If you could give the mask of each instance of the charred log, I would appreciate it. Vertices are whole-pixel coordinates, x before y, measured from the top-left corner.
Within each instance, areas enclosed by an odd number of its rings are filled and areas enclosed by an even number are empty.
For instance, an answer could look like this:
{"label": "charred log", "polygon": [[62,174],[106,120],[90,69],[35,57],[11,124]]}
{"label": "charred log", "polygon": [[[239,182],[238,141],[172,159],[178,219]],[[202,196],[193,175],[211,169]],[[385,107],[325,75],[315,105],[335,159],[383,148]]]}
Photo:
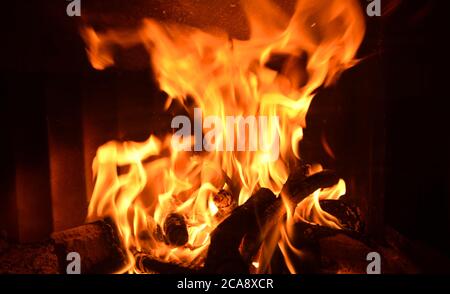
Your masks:
{"label": "charred log", "polygon": [[185,220],[182,215],[176,213],[172,213],[167,216],[164,223],[164,230],[165,238],[168,244],[178,247],[185,245],[188,241],[189,237]]}
{"label": "charred log", "polygon": [[[293,211],[296,205],[302,201],[305,198],[318,189],[330,187],[338,183],[339,178],[333,171],[323,171],[312,175],[308,177],[304,176],[305,169],[298,169],[291,174],[283,188],[286,203],[291,206],[291,211]],[[258,225],[256,229],[252,231],[248,231],[243,241],[242,252],[246,263],[250,263],[257,252],[268,231],[280,221],[286,212],[284,204],[282,199],[279,196],[272,204],[267,207],[258,220]]]}
{"label": "charred log", "polygon": [[[205,265],[208,272],[233,273],[239,272],[244,273],[248,272],[249,263],[260,246],[265,234],[266,230],[276,224],[285,212],[283,202],[281,197],[276,197],[270,190],[262,188],[257,192],[243,205],[235,209],[232,214],[217,227],[212,234],[211,241]],[[335,173],[330,171],[323,171],[305,178],[304,173],[304,169],[293,175],[288,181],[287,191],[288,203],[293,206],[318,189],[332,186],[337,183],[339,179]],[[238,250],[245,235],[247,236],[243,243],[244,260]]]}
{"label": "charred log", "polygon": [[360,209],[356,206],[346,201],[344,196],[337,200],[321,200],[320,205],[323,210],[331,214],[337,218],[342,226],[342,229],[352,231],[358,233],[363,233],[364,229],[364,223],[361,218],[361,214]]}
{"label": "charred log", "polygon": [[[380,254],[382,266],[382,273],[417,273],[418,269],[409,259],[398,251],[388,246],[379,244],[374,242],[370,239],[352,231],[342,230],[311,224],[303,222],[297,222],[292,229],[293,233],[289,236],[291,245],[295,247],[297,252],[293,252],[288,249],[285,253],[287,258],[290,263],[290,272],[303,273],[335,274],[340,273],[366,274],[368,262],[365,257],[371,252],[376,252]],[[275,273],[286,273],[284,268],[277,267],[283,272],[272,272]]]}
{"label": "charred log", "polygon": [[288,178],[287,183],[283,189],[286,193],[285,194],[287,203],[290,207],[292,212],[294,210],[295,206],[299,203],[305,198],[317,190],[322,188],[326,188],[331,187],[338,183],[339,178],[335,172],[329,170],[325,170],[307,177],[302,181],[300,177],[297,181],[297,179],[294,172],[293,176]]}
{"label": "charred log", "polygon": [[96,222],[87,224],[74,228],[59,232],[53,233],[51,237],[55,247],[55,251],[57,255],[61,272],[65,272],[67,264],[66,257],[69,252],[76,252],[80,254],[81,260],[81,273],[108,273],[113,272],[123,264],[125,259],[125,255],[113,226],[104,221],[98,221]]}
{"label": "charred log", "polygon": [[209,247],[205,264],[205,270],[209,273],[247,273],[249,268],[242,258],[238,249],[243,237],[247,233],[257,229],[258,225],[257,222],[267,208],[275,202],[276,198],[275,194],[268,189],[263,188],[259,190],[242,205],[236,208],[230,216],[217,226],[211,235],[211,243]]}
{"label": "charred log", "polygon": [[201,271],[185,267],[172,263],[165,262],[154,259],[147,255],[141,255],[135,255],[137,267],[143,272],[147,273],[164,274],[197,274],[201,273]]}
{"label": "charred log", "polygon": [[222,189],[220,191],[213,196],[213,199],[214,203],[218,209],[218,211],[215,217],[219,222],[228,217],[237,206],[237,198],[231,191]]}
{"label": "charred log", "polygon": [[222,189],[212,197],[215,204],[219,210],[227,210],[232,209],[234,205],[235,207],[235,202],[231,193],[232,192],[230,192],[226,190]]}

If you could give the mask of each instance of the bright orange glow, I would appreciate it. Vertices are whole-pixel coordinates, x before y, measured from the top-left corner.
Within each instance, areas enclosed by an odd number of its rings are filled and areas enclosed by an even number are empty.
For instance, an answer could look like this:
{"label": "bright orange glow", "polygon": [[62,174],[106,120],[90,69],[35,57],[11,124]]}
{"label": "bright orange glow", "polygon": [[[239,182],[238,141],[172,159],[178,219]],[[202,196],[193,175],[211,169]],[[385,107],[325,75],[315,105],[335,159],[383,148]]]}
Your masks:
{"label": "bright orange glow", "polygon": [[[168,94],[167,107],[176,101],[187,107],[187,96],[194,98],[196,107],[201,107],[204,116],[212,115],[219,116],[225,126],[225,116],[279,116],[279,126],[269,124],[262,139],[267,146],[272,145],[273,133],[280,136],[280,155],[277,161],[267,160],[267,151],[241,152],[219,151],[196,153],[178,150],[171,145],[171,135],[159,139],[152,135],[146,142],[110,142],[99,148],[93,164],[95,186],[89,208],[89,220],[110,216],[118,226],[120,236],[128,254],[128,263],[123,272],[140,272],[135,263],[134,255],[140,251],[157,258],[192,267],[201,266],[209,243],[209,235],[221,220],[218,216],[219,209],[213,201],[213,195],[222,189],[232,190],[228,178],[238,189],[238,205],[243,204],[259,187],[267,187],[278,195],[289,174],[289,163],[301,156],[298,146],[306,126],[306,115],[316,90],[335,81],[341,72],[355,64],[355,55],[364,36],[365,26],[361,10],[356,0],[298,0],[294,15],[288,15],[270,0],[242,0],[242,6],[246,13],[252,34],[248,40],[231,40],[225,32],[208,32],[171,23],[161,23],[151,19],[144,19],[138,29],[127,31],[112,30],[99,33],[89,26],[83,29],[82,34],[87,45],[87,52],[93,68],[101,70],[114,65],[114,55],[110,48],[116,45],[126,48],[141,43],[150,52],[151,60],[160,88]],[[336,187],[315,192],[298,205],[294,218],[338,228],[340,222],[320,208],[319,199],[336,199],[345,193],[345,183],[341,180]],[[156,232],[161,228],[167,215],[175,212],[183,215],[188,226],[189,240],[185,246],[173,247],[159,240]],[[274,55],[287,57],[279,72],[265,65]],[[223,128],[216,140],[225,142],[231,133],[244,136],[237,128]],[[286,222],[280,232],[281,238],[272,244],[282,243],[282,251],[289,246]],[[266,262],[260,260],[253,263],[254,267],[264,271]],[[301,66],[294,61],[306,57],[306,66]],[[271,258],[262,252],[261,259]]]}

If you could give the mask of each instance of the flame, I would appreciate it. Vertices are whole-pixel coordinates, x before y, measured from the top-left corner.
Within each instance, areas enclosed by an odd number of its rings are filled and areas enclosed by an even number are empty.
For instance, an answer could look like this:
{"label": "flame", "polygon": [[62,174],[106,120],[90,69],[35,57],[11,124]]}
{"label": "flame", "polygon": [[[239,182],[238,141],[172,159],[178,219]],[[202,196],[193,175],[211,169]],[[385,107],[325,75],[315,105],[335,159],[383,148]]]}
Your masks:
{"label": "flame", "polygon": [[[161,139],[151,135],[146,142],[109,142],[99,148],[93,163],[95,185],[88,212],[88,220],[109,216],[114,220],[128,255],[128,263],[122,272],[140,272],[134,257],[136,253],[143,252],[157,258],[189,266],[200,266],[210,240],[209,235],[221,220],[219,209],[212,198],[221,189],[236,193],[238,205],[243,204],[259,187],[266,187],[279,194],[286,180],[293,160],[301,158],[298,146],[303,137],[303,130],[306,126],[306,114],[318,87],[329,85],[337,79],[340,73],[355,64],[355,56],[364,35],[365,27],[360,7],[355,0],[298,0],[294,13],[290,16],[270,0],[258,1],[242,0],[241,5],[246,13],[251,33],[248,40],[231,39],[225,32],[210,32],[174,23],[161,23],[152,19],[144,19],[138,29],[97,31],[90,27],[83,28],[82,35],[87,45],[87,53],[93,68],[101,70],[114,65],[113,46],[125,48],[141,44],[147,49],[160,87],[168,96],[166,107],[178,102],[190,111],[188,99],[192,98],[204,117],[217,115],[223,127],[215,136],[213,149],[209,152],[189,152],[172,144],[174,136],[170,134]],[[335,199],[345,193],[345,183],[341,180],[336,187],[315,192],[298,205],[294,217],[309,222],[335,227],[340,227],[337,219],[322,210],[319,204],[320,199]],[[170,246],[160,239],[165,218],[171,213],[178,213],[185,218],[189,236],[186,245],[179,247]],[[278,123],[266,123],[263,133],[248,132],[226,122],[229,116],[237,117],[262,116],[279,118]],[[246,139],[246,144],[259,143],[267,148],[254,151],[222,151],[225,145],[235,146],[236,142],[230,141],[229,137]],[[285,233],[286,226],[281,232],[281,249],[290,246]],[[185,138],[187,146],[193,146],[200,140],[196,136]],[[276,55],[283,58],[276,69],[269,65]],[[272,151],[278,137],[279,147],[274,161]],[[261,270],[268,261],[253,262],[255,267]],[[204,133],[213,125],[203,126]]]}

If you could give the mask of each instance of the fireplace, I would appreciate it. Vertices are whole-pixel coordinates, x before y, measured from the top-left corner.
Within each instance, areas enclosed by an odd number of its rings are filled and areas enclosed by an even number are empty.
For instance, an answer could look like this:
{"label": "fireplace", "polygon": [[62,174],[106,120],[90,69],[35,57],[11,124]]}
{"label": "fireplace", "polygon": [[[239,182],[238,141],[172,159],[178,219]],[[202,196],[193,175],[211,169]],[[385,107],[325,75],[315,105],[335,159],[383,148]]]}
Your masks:
{"label": "fireplace", "polygon": [[[367,273],[371,254],[382,256],[382,273],[448,273],[449,258],[448,143],[445,133],[444,104],[437,98],[443,95],[445,85],[438,69],[442,56],[435,27],[439,26],[438,3],[431,1],[415,4],[399,0],[383,1],[382,17],[366,16],[366,1],[262,1],[257,5],[251,1],[133,1],[82,1],[82,17],[67,17],[64,2],[43,7],[31,0],[27,9],[16,7],[26,21],[12,21],[14,28],[3,73],[6,98],[2,111],[4,134],[0,223],[0,273],[66,273],[68,252],[80,254],[82,273]],[[188,135],[180,137],[181,121],[190,122]],[[204,124],[208,120],[222,123],[220,130]],[[247,122],[250,115],[255,117],[254,126]],[[216,134],[208,143],[208,134]]]}

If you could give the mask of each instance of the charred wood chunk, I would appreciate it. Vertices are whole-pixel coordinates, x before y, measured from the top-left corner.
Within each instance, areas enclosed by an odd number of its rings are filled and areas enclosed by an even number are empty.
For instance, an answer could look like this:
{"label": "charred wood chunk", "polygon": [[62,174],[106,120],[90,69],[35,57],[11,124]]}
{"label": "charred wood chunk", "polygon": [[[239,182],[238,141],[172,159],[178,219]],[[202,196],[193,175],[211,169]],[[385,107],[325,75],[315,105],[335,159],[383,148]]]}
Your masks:
{"label": "charred wood chunk", "polygon": [[66,257],[69,252],[78,252],[81,258],[81,269],[82,273],[109,273],[113,272],[124,264],[125,258],[125,254],[114,228],[105,221],[99,221],[87,224],[60,232],[53,233],[51,237],[55,245],[55,250],[60,264],[61,272],[65,272],[67,264]]}
{"label": "charred wood chunk", "polygon": [[[260,246],[264,233],[269,228],[276,225],[285,212],[283,202],[280,197],[277,198],[270,189],[261,188],[245,203],[234,210],[230,216],[226,219],[215,229],[211,235],[211,242],[206,259],[205,266],[207,272],[216,273],[245,273],[249,271],[249,262],[254,254]],[[324,171],[305,177],[304,169],[300,169],[295,175],[292,175],[288,181],[287,192],[287,202],[294,206],[306,197],[318,189],[330,187],[338,183],[339,178],[333,171]],[[245,247],[243,251],[249,253],[243,258],[239,251],[241,243]],[[247,242],[243,241],[244,236],[248,236]]]}
{"label": "charred wood chunk", "polygon": [[367,265],[365,257],[371,250],[369,246],[364,242],[355,238],[341,230],[302,222],[298,222],[293,226],[290,238],[290,243],[298,250],[302,253],[300,258],[296,257],[288,250],[286,253],[291,263],[291,267],[298,273],[362,273],[362,269]]}
{"label": "charred wood chunk", "polygon": [[323,210],[331,214],[336,217],[339,221],[343,228],[343,229],[353,231],[358,233],[362,233],[364,229],[364,224],[361,217],[360,209],[356,206],[347,202],[342,198],[338,200],[321,200],[320,205]]}
{"label": "charred wood chunk", "polygon": [[[324,171],[308,176],[305,175],[307,168],[304,164],[301,167],[293,171],[289,177],[283,188],[285,199],[285,204],[291,205],[291,211],[294,211],[295,206],[305,198],[318,189],[330,187],[338,183],[339,177],[332,171]],[[251,261],[258,250],[266,234],[273,226],[277,225],[286,212],[284,204],[280,196],[272,204],[267,206],[262,213],[259,213],[257,230],[249,231],[246,235],[243,241],[243,249],[241,250],[247,263]]]}
{"label": "charred wood chunk", "polygon": [[231,192],[227,190],[223,189],[221,189],[218,193],[214,194],[213,199],[214,203],[218,209],[218,211],[215,217],[220,221],[229,215],[237,205],[237,202],[235,198]]}
{"label": "charred wood chunk", "polygon": [[366,259],[367,254],[371,252],[378,252],[382,255],[384,265],[382,268],[383,273],[417,273],[417,267],[404,255],[399,251],[393,249],[380,244],[374,243],[371,239],[351,231],[341,230],[302,222],[297,222],[291,230],[290,244],[301,252],[301,258],[296,258],[289,250],[285,253],[289,258],[291,265],[299,273],[322,273],[326,274],[343,273],[366,273],[367,262]]}
{"label": "charred wood chunk", "polygon": [[166,240],[169,244],[175,246],[179,247],[184,245],[188,242],[189,234],[188,236],[187,226],[184,218],[182,215],[175,213],[170,213],[166,218],[164,224],[164,232]]}
{"label": "charred wood chunk", "polygon": [[354,239],[344,234],[336,234],[338,235],[322,238],[318,240],[320,251],[320,267],[321,273],[330,274],[340,273],[359,274],[365,274],[366,272],[367,263],[366,258],[367,254],[375,250],[359,240]]}
{"label": "charred wood chunk", "polygon": [[309,170],[309,165],[305,164],[300,164],[299,166],[291,171],[286,182],[285,183],[283,187],[283,194],[291,195],[295,195],[298,189],[298,186],[307,178]]}
{"label": "charred wood chunk", "polygon": [[336,235],[342,232],[341,230],[329,227],[308,223],[302,221],[298,221],[300,222],[295,223],[292,228],[295,233],[291,236],[291,240],[293,244],[302,245],[316,245],[320,239]]}
{"label": "charred wood chunk", "polygon": [[290,188],[287,194],[287,202],[294,207],[304,199],[310,195],[317,190],[323,188],[327,188],[331,187],[335,185],[339,182],[339,178],[337,174],[333,171],[329,170],[323,170],[323,171],[313,174],[300,181],[293,180],[290,184]]}
{"label": "charred wood chunk", "polygon": [[261,218],[266,209],[275,202],[276,197],[270,189],[261,188],[242,205],[236,208],[228,218],[218,225],[211,235],[211,243],[209,247],[207,257],[205,263],[205,269],[207,273],[247,273],[249,269],[247,265],[242,258],[239,252],[239,246],[243,238],[246,233],[258,230],[258,219]]}
{"label": "charred wood chunk", "polygon": [[143,272],[147,273],[164,274],[198,274],[202,272],[194,269],[184,267],[180,265],[173,263],[165,262],[158,260],[154,259],[149,256],[143,254],[135,256],[136,260],[137,267]]}
{"label": "charred wood chunk", "polygon": [[156,240],[160,242],[165,242],[165,238],[164,233],[160,225],[158,224],[157,223],[155,230],[154,228],[153,236],[155,239]]}
{"label": "charred wood chunk", "polygon": [[353,238],[347,234],[342,233],[335,235],[319,239],[319,244],[321,260],[321,273],[353,273],[366,274],[367,262],[364,258],[371,252],[377,252],[381,255],[382,261],[382,265],[381,270],[383,274],[416,274],[420,272],[419,268],[415,264],[410,258],[402,252],[390,247],[372,241],[368,242]]}
{"label": "charred wood chunk", "polygon": [[219,210],[224,209],[230,208],[235,205],[232,194],[229,191],[222,189],[212,197],[215,204]]}

